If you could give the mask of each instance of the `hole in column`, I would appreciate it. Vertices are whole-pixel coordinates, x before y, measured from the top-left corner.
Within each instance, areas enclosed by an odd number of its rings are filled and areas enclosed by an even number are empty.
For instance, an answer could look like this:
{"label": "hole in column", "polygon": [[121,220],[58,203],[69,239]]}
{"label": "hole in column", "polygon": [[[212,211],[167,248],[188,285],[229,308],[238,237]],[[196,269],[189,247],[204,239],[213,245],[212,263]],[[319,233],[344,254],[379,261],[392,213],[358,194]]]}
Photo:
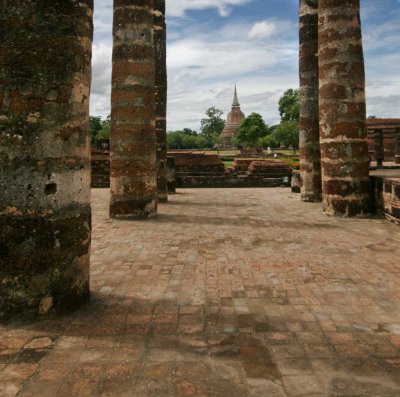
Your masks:
{"label": "hole in column", "polygon": [[51,195],[56,193],[57,191],[57,184],[55,183],[50,183],[46,185],[45,190],[45,194],[47,195]]}

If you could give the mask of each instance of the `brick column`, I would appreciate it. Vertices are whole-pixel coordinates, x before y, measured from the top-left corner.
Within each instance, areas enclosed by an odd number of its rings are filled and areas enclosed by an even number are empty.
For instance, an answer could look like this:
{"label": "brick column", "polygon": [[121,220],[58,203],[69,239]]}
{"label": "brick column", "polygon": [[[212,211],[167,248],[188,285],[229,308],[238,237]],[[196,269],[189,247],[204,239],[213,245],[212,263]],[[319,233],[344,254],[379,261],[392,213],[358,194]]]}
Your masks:
{"label": "brick column", "polygon": [[369,161],[367,140],[365,98],[365,78],[360,19],[360,0],[319,0],[319,64],[320,94],[319,98],[321,154],[323,193],[323,205],[326,212],[333,215],[353,216],[369,212]]}
{"label": "brick column", "polygon": [[111,156],[111,193],[110,216],[117,218],[148,218],[156,215],[157,207],[156,139],[155,132],[155,97],[154,92],[155,70],[155,55],[153,39],[153,23],[154,17],[153,0],[143,0],[139,2],[132,0],[114,0],[113,53],[110,148]]}
{"label": "brick column", "polygon": [[378,167],[383,167],[384,153],[383,129],[375,129],[374,132],[374,149],[376,161]]}
{"label": "brick column", "polygon": [[400,128],[396,128],[395,135],[395,162],[396,164],[400,164]]}
{"label": "brick column", "polygon": [[27,312],[33,314],[44,313],[53,308],[75,308],[89,296],[89,275],[91,224],[90,197],[90,166],[89,103],[91,76],[92,19],[93,1],[55,0],[49,2],[8,0],[0,3],[0,23],[1,29],[0,54],[0,318],[6,318],[16,313]]}
{"label": "brick column", "polygon": [[322,197],[321,167],[320,156],[319,121],[318,105],[319,101],[318,62],[318,4],[317,0],[300,0],[300,56],[299,60],[300,80],[300,118],[299,122],[300,138],[300,164],[301,186],[301,196],[303,201],[314,202],[321,201]]}
{"label": "brick column", "polygon": [[155,0],[154,40],[155,42],[155,62],[156,66],[155,75],[156,128],[157,152],[157,180],[158,202],[165,202],[168,200],[167,187],[167,168],[166,164],[167,158],[166,114],[167,108],[167,75],[166,52],[166,35],[165,12],[165,0]]}

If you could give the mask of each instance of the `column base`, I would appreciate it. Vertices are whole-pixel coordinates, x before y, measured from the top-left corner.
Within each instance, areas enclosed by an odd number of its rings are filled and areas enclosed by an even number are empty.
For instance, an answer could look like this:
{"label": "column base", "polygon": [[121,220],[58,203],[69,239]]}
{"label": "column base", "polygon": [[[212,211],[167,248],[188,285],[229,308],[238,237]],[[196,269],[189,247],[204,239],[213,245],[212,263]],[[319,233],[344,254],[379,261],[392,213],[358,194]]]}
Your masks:
{"label": "column base", "polygon": [[16,216],[0,216],[0,279],[2,284],[0,290],[0,320],[4,321],[15,315],[27,315],[32,316],[43,315],[48,313],[76,309],[90,298],[89,282],[90,264],[90,209],[74,217],[57,219],[40,217]]}
{"label": "column base", "polygon": [[301,193],[301,200],[305,202],[319,203],[322,202],[322,194],[320,193]]}
{"label": "column base", "polygon": [[371,205],[371,200],[368,198],[363,198],[350,200],[346,199],[324,197],[323,204],[323,209],[326,214],[331,216],[352,217],[366,217],[370,216],[372,212]]}
{"label": "column base", "polygon": [[111,199],[109,214],[110,218],[121,219],[148,219],[157,216],[157,200],[152,200],[143,202],[134,200],[128,201],[114,201]]}

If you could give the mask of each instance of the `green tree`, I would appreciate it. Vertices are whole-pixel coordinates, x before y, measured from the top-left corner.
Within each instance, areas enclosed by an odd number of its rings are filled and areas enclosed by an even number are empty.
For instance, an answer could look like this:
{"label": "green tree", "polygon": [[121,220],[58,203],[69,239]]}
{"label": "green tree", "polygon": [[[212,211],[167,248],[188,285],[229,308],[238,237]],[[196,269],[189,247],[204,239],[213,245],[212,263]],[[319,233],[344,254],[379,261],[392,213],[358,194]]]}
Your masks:
{"label": "green tree", "polygon": [[182,149],[183,147],[184,134],[180,131],[169,131],[167,134],[167,145],[169,149]]}
{"label": "green tree", "polygon": [[282,96],[279,101],[279,110],[281,118],[281,121],[299,121],[300,111],[300,95],[299,90],[291,89],[287,89]]}
{"label": "green tree", "polygon": [[225,126],[225,122],[221,117],[223,113],[222,111],[218,109],[213,106],[208,109],[205,113],[207,117],[201,120],[201,134],[206,138],[207,142],[207,146],[212,147],[215,136],[219,136],[223,130]]}
{"label": "green tree", "polygon": [[261,115],[257,113],[253,113],[242,121],[237,139],[237,142],[243,144],[251,146],[255,146],[260,144],[260,139],[269,134],[270,133],[268,127],[265,123]]}
{"label": "green tree", "polygon": [[262,147],[265,148],[269,148],[267,147],[274,148],[275,148],[279,146],[279,142],[278,142],[276,137],[275,134],[271,133],[270,135],[267,135],[261,138],[260,139],[259,141]]}
{"label": "green tree", "polygon": [[196,146],[198,149],[202,149],[207,147],[207,142],[206,138],[202,135],[198,135],[195,137],[196,141]]}
{"label": "green tree", "polygon": [[198,135],[197,131],[193,130],[189,128],[185,128],[181,131],[186,135],[192,135],[196,136]]}
{"label": "green tree", "polygon": [[100,116],[89,116],[89,123],[91,142],[92,146],[95,145],[97,136],[100,131],[101,131],[102,127],[102,121]]}
{"label": "green tree", "polygon": [[110,133],[111,117],[109,114],[106,119],[101,121],[101,129],[97,135],[96,140],[97,141],[101,139],[104,140],[109,139]]}
{"label": "green tree", "polygon": [[299,130],[297,121],[282,121],[278,126],[273,134],[277,142],[286,147],[291,147],[295,150],[298,149],[299,143]]}

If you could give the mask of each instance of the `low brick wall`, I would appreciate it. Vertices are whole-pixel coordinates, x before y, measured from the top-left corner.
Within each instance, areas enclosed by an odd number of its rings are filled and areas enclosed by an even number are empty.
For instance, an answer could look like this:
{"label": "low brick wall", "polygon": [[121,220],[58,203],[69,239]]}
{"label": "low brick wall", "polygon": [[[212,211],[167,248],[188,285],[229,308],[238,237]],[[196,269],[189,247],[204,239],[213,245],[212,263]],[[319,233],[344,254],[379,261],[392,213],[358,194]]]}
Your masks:
{"label": "low brick wall", "polygon": [[383,214],[386,218],[400,225],[400,178],[388,178],[376,176],[371,177],[372,185],[372,193],[374,201],[375,210],[379,213]]}
{"label": "low brick wall", "polygon": [[177,176],[176,181],[177,187],[186,188],[239,188],[252,187],[256,188],[277,187],[290,187],[291,179],[289,176],[280,178],[272,177],[266,178],[262,176],[240,175],[226,173],[223,175],[205,175],[191,176],[187,175],[183,176]]}
{"label": "low brick wall", "polygon": [[188,174],[193,173],[215,173],[217,172],[224,173],[225,169],[223,161],[219,157],[218,155],[207,155],[203,153],[196,153],[188,151],[186,152],[168,152],[168,156],[174,157],[175,161],[175,167],[176,173],[184,173]]}
{"label": "low brick wall", "polygon": [[214,188],[253,187],[269,187],[290,186],[292,172],[289,166],[285,162],[270,160],[248,159],[235,159],[232,169],[225,169],[221,160],[216,156],[205,155],[211,159],[202,159],[198,154],[188,153],[184,154],[180,153],[175,157],[175,153],[171,153],[175,158],[176,168],[176,187],[189,188],[203,187]]}

